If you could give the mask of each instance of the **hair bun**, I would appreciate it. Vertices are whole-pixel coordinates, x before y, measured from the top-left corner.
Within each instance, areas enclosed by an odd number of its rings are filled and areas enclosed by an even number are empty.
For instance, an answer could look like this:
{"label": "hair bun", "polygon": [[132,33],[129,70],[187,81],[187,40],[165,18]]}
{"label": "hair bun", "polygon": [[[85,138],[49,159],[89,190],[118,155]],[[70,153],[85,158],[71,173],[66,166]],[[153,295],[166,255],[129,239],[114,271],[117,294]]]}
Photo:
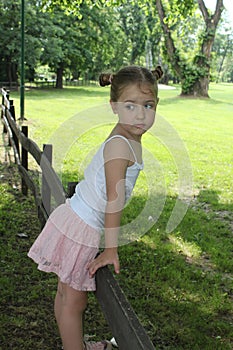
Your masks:
{"label": "hair bun", "polygon": [[160,65],[159,65],[155,68],[156,69],[152,71],[152,73],[156,78],[158,81],[163,75],[163,71]]}
{"label": "hair bun", "polygon": [[100,86],[105,86],[110,85],[112,81],[112,76],[113,78],[112,74],[106,73],[102,73],[99,77],[99,82]]}

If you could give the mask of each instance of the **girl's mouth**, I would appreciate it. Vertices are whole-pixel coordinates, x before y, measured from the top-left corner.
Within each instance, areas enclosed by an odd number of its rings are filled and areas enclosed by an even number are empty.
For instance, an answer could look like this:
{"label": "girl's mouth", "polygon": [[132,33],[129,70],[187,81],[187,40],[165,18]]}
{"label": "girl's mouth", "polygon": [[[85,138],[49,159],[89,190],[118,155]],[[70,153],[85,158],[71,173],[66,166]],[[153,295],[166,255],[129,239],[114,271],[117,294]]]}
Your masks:
{"label": "girl's mouth", "polygon": [[135,126],[136,128],[146,130],[145,125],[146,124],[134,124],[134,128]]}

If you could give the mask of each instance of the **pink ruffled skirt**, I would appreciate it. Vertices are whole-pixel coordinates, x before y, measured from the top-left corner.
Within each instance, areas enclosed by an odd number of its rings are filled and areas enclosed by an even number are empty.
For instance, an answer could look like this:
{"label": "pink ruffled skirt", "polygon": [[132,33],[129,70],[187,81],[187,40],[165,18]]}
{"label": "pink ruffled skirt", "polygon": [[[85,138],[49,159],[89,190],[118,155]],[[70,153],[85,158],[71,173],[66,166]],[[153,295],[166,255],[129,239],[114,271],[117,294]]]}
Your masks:
{"label": "pink ruffled skirt", "polygon": [[98,252],[100,241],[100,233],[92,227],[85,223],[71,208],[68,199],[66,203],[61,205],[54,210],[50,216],[45,226],[29,251],[28,256],[34,260],[38,265],[38,269],[47,272],[53,272],[59,277],[62,282],[67,284],[73,288],[80,291],[94,291],[96,287],[94,278],[90,278],[87,268],[88,262],[93,260]]}

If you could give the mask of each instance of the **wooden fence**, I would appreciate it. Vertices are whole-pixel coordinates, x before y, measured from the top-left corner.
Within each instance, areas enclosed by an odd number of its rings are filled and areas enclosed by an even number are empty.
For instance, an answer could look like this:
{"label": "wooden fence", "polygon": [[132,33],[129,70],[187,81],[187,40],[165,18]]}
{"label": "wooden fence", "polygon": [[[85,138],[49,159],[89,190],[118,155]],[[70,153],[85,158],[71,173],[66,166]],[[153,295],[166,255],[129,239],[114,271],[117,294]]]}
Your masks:
{"label": "wooden fence", "polygon": [[3,88],[11,90],[18,90],[18,84],[15,80],[15,82],[5,81],[0,81],[0,88]]}
{"label": "wooden fence", "polygon": [[[70,183],[66,192],[52,166],[52,145],[44,145],[42,152],[35,142],[28,138],[28,131],[27,126],[20,127],[16,122],[14,106],[8,91],[2,89],[1,119],[3,123],[3,132],[7,138],[10,145],[13,150],[15,162],[17,164],[19,172],[22,178],[22,191],[26,196],[29,188],[34,197],[38,212],[38,217],[43,228],[51,209],[51,196],[55,199],[57,205],[64,202],[65,198],[72,195],[75,187],[76,183]],[[113,275],[107,267],[103,267],[97,271],[96,276],[97,289],[95,293],[97,299],[102,309],[104,315],[107,321],[120,350],[150,350],[155,349],[153,345],[125,296],[123,292]],[[42,174],[42,184],[40,189],[32,178],[28,169],[28,153],[30,153],[37,163],[41,170]]]}

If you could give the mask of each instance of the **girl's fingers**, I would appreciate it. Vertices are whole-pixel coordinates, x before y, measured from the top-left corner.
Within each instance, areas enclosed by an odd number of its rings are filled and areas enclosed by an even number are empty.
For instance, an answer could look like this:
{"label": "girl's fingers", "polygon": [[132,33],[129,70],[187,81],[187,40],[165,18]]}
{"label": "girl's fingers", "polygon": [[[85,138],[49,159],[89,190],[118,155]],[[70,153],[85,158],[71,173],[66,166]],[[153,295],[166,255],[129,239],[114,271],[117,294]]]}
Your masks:
{"label": "girl's fingers", "polygon": [[95,259],[94,261],[89,262],[88,266],[87,264],[87,269],[89,270],[89,274],[91,278],[93,277],[97,270],[101,267],[102,267],[102,264]]}
{"label": "girl's fingers", "polygon": [[119,261],[118,256],[113,256],[115,257],[110,256],[110,257],[105,254],[107,253],[102,253],[95,259],[87,264],[87,269],[89,270],[89,274],[91,278],[92,278],[98,269],[105,266],[109,264],[112,264],[114,267],[115,273],[119,274],[120,270],[120,265]]}
{"label": "girl's fingers", "polygon": [[120,266],[119,261],[115,261],[113,265],[114,265],[114,269],[116,274],[119,274],[120,272]]}

